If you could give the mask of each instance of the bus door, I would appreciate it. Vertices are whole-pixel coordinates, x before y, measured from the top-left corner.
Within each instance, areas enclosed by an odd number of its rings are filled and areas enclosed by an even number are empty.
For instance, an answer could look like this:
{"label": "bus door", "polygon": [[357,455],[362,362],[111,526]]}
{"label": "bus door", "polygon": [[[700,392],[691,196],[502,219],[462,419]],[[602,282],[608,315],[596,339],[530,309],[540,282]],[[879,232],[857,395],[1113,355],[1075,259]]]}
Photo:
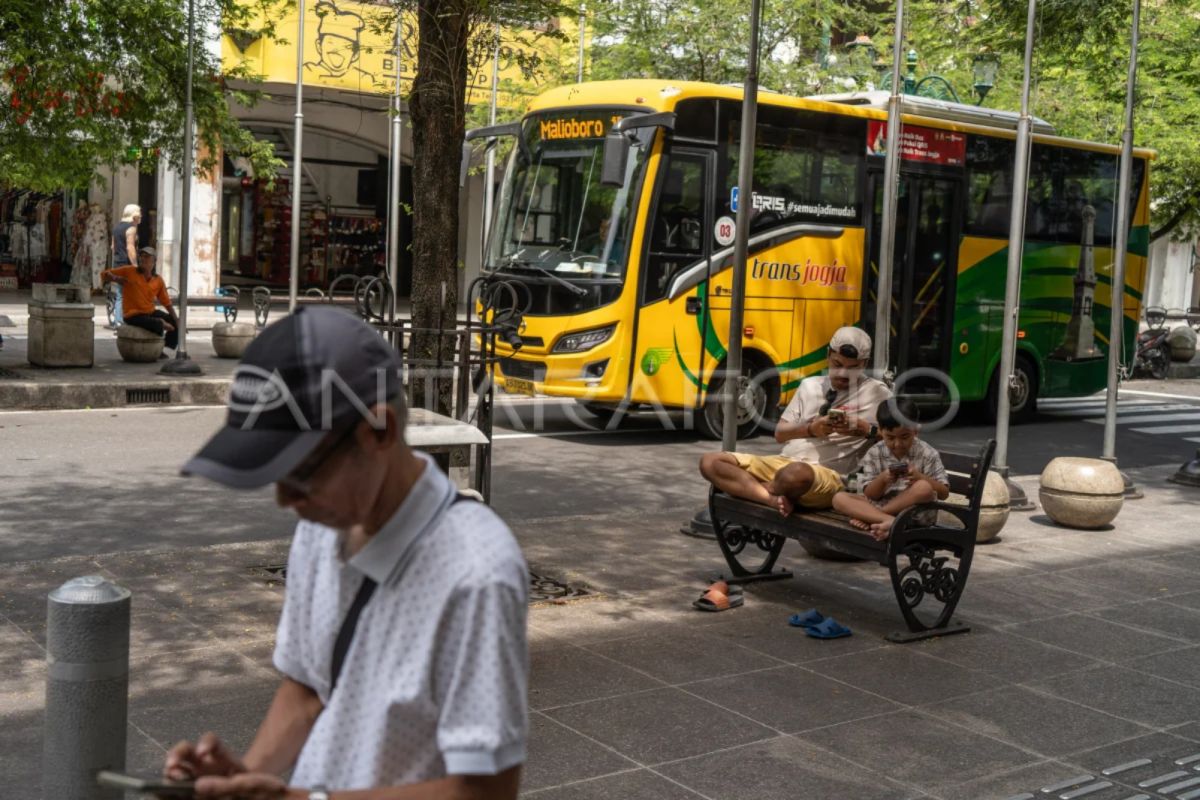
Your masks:
{"label": "bus door", "polygon": [[707,329],[711,324],[703,297],[711,281],[686,281],[700,284],[672,300],[669,296],[678,279],[686,279],[700,269],[707,275],[712,254],[714,153],[709,150],[676,146],[663,156],[653,213],[644,231],[648,244],[642,268],[641,305],[634,357],[634,387],[644,387],[633,392],[635,402],[655,401],[678,407],[695,405],[701,390]]}
{"label": "bus door", "polygon": [[[903,172],[900,177],[896,219],[890,326],[890,365],[899,377],[910,371],[921,369],[922,373],[904,382],[903,392],[907,395],[944,397],[946,390],[944,382],[927,375],[926,371],[949,373],[951,330],[960,221],[960,180]],[[870,240],[872,278],[866,282],[864,302],[864,324],[873,334],[883,207],[882,173],[872,175],[872,209]]]}

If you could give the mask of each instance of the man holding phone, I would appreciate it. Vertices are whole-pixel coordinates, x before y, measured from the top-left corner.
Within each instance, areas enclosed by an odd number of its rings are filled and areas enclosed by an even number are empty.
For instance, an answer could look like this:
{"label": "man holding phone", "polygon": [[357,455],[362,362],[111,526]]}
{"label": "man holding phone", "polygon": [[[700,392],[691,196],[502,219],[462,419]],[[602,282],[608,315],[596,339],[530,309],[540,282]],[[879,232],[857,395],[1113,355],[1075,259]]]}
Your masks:
{"label": "man holding phone", "polygon": [[398,354],[370,327],[340,309],[306,306],[268,328],[250,345],[233,378],[226,424],[183,469],[239,490],[275,484],[276,501],[300,516],[289,555],[285,600],[273,660],[283,680],[248,752],[237,756],[212,733],[176,745],[168,754],[163,774],[172,781],[195,781],[196,797],[263,800],[398,800],[451,797],[466,800],[515,800],[526,746],[528,657],[526,643],[528,572],[513,534],[485,504],[461,497],[429,456],[408,448],[404,436],[406,414]]}
{"label": "man holding phone", "polygon": [[780,456],[762,456],[740,453],[709,453],[701,458],[700,471],[709,482],[730,495],[777,507],[783,514],[790,514],[795,506],[816,509],[830,508],[834,495],[844,487],[843,475],[856,467],[860,457],[877,437],[875,414],[879,403],[893,396],[887,385],[863,374],[871,352],[871,337],[857,327],[841,327],[830,337],[828,374],[803,379],[785,410],[776,428],[775,439],[784,446]]}

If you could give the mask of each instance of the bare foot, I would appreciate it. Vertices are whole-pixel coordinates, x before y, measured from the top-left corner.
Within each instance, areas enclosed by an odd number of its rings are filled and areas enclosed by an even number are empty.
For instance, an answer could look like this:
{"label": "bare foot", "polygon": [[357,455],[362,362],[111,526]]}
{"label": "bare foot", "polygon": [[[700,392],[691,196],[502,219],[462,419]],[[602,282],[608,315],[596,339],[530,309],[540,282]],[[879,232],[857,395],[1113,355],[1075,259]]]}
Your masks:
{"label": "bare foot", "polygon": [[871,529],[871,525],[865,521],[850,517],[849,524],[856,529],[869,532]]}
{"label": "bare foot", "polygon": [[889,537],[891,528],[894,522],[894,518],[890,518],[885,522],[875,523],[870,526],[870,532],[873,538],[879,541],[884,541]]}
{"label": "bare foot", "polygon": [[775,508],[785,517],[791,515],[794,510],[794,505],[790,499],[784,495],[772,495],[772,502]]}

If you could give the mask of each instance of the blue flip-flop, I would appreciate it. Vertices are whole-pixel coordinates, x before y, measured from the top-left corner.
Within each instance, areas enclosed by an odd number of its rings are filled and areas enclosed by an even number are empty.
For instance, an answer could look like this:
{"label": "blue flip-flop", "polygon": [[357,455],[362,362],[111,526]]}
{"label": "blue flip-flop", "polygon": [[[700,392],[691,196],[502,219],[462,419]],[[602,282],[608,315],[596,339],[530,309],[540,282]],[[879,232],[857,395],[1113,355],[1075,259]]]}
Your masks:
{"label": "blue flip-flop", "polygon": [[840,638],[852,635],[852,631],[848,628],[842,625],[832,618],[825,618],[823,621],[815,625],[805,628],[805,632],[808,636],[821,639],[833,639]]}
{"label": "blue flip-flop", "polygon": [[789,625],[795,627],[808,628],[819,624],[827,619],[819,611],[814,608],[792,615],[789,619]]}

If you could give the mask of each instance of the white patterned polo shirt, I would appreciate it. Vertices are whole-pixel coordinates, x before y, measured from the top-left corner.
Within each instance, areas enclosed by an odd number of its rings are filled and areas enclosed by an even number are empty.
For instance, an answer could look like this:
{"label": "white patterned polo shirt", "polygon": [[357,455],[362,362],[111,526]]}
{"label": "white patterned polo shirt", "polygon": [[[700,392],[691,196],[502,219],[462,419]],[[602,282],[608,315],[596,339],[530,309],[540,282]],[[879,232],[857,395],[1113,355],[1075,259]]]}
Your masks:
{"label": "white patterned polo shirt", "polygon": [[[527,568],[515,539],[503,521],[488,506],[472,501],[455,502],[455,489],[427,455],[415,453],[427,463],[422,475],[393,518],[346,563],[339,559],[337,533],[307,520],[299,522],[289,556],[286,595],[273,661],[283,674],[315,690],[325,705],[301,752],[290,782],[299,787],[323,786],[330,791],[401,785],[444,778],[448,775],[496,774],[525,761],[527,731]],[[330,671],[335,638],[365,574],[380,584],[363,609],[335,691],[330,697]]]}

